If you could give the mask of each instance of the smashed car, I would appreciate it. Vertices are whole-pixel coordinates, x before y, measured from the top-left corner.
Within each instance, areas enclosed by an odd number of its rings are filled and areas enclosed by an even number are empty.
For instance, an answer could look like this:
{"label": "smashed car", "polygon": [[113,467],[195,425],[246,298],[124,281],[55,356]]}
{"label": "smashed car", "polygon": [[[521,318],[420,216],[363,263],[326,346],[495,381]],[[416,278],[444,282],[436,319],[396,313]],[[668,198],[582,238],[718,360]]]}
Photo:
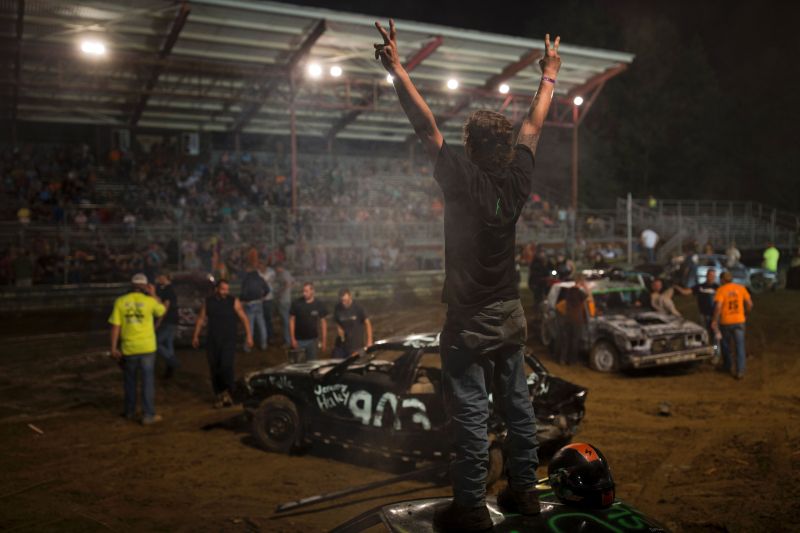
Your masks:
{"label": "smashed car", "polygon": [[198,314],[206,298],[214,292],[214,279],[211,274],[199,272],[181,272],[172,275],[172,286],[176,294],[178,305],[178,324],[176,330],[175,343],[190,346]]}
{"label": "smashed car", "polygon": [[[346,359],[330,359],[285,364],[250,373],[240,385],[243,406],[252,420],[252,434],[260,445],[269,451],[286,452],[315,442],[334,443],[344,447],[376,453],[406,461],[433,461],[449,459],[448,421],[444,411],[438,333],[393,338],[376,342],[373,346]],[[583,417],[586,389],[551,375],[534,356],[526,353],[527,381],[537,420],[538,439],[543,447],[551,444],[556,448],[569,441],[576,432]],[[489,423],[490,447],[490,482],[499,478],[503,464],[501,446],[506,430],[500,417],[492,412]]]}
{"label": "smashed car", "polygon": [[[702,361],[713,357],[713,351],[706,330],[698,324],[682,318],[648,309],[646,289],[641,282],[598,279],[587,283],[595,302],[596,316],[590,316],[579,345],[582,352],[587,355],[589,365],[592,369],[603,372],[664,366]],[[575,282],[562,282],[553,286],[542,304],[540,330],[541,342],[556,354],[563,321],[555,307],[566,295],[567,289],[574,286]]]}

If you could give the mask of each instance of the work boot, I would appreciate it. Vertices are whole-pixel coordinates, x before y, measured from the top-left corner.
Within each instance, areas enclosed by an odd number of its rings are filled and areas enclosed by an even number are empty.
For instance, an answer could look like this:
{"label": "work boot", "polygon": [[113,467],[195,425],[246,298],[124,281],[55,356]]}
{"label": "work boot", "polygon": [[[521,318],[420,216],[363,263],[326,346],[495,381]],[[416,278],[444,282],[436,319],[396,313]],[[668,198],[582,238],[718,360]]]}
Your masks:
{"label": "work boot", "polygon": [[223,395],[218,393],[215,397],[215,401],[213,403],[213,408],[215,409],[219,409],[223,407],[224,405],[223,399]]}
{"label": "work boot", "polygon": [[535,490],[515,490],[508,484],[497,497],[498,506],[505,512],[514,513],[531,516],[540,514],[540,506],[538,494]]}
{"label": "work boot", "polygon": [[221,396],[222,406],[225,407],[231,407],[233,404],[233,400],[229,392],[230,391],[224,391]]}
{"label": "work boot", "polygon": [[435,526],[439,531],[446,532],[478,532],[492,530],[493,524],[489,511],[485,504],[473,507],[462,506],[453,500],[449,506],[440,508],[435,512],[433,521]]}

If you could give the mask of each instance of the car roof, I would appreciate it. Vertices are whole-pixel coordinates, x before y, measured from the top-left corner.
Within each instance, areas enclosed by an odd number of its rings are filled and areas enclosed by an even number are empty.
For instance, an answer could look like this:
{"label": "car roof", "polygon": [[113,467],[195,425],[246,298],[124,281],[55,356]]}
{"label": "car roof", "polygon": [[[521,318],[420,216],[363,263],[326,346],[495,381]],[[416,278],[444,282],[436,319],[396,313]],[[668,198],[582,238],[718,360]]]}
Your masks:
{"label": "car roof", "polygon": [[[591,280],[587,281],[587,285],[593,294],[604,294],[618,292],[638,291],[643,289],[642,285],[635,282],[617,280],[601,279],[596,280]],[[554,285],[563,288],[569,288],[575,286],[575,281],[565,281]]]}
{"label": "car roof", "polygon": [[438,348],[439,344],[439,332],[430,332],[426,333],[392,337],[376,341],[370,349],[398,349],[421,348]]}

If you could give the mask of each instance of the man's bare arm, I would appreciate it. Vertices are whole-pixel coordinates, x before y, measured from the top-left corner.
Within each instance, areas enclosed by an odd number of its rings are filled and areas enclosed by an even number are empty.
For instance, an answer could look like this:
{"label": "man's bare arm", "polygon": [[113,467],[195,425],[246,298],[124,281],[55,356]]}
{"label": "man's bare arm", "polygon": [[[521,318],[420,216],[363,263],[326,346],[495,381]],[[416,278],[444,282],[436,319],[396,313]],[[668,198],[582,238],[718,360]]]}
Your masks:
{"label": "man's bare arm", "polygon": [[560,36],[556,37],[552,47],[550,45],[549,33],[545,37],[545,55],[539,62],[543,75],[529,110],[521,126],[517,140],[517,144],[525,144],[535,154],[543,125],[548,113],[551,102],[554,95],[555,81],[562,61],[558,53],[558,47],[560,43]]}
{"label": "man's bare arm", "polygon": [[388,33],[377,21],[375,25],[383,39],[383,43],[375,43],[375,58],[380,59],[384,67],[393,78],[393,83],[400,103],[411,124],[429,156],[434,163],[443,143],[443,138],[436,124],[434,115],[412,82],[408,73],[402,65],[397,49],[396,36],[396,30],[393,20],[390,20],[390,28]]}

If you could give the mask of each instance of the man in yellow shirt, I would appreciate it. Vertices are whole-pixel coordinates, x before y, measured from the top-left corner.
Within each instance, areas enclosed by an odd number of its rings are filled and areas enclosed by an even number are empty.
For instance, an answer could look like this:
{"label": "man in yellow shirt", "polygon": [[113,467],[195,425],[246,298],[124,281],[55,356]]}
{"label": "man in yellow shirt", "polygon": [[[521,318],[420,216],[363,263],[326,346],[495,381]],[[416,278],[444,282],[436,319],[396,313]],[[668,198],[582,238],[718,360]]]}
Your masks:
{"label": "man in yellow shirt", "polygon": [[[116,299],[113,309],[108,321],[111,325],[111,356],[121,364],[124,374],[125,409],[124,416],[131,420],[136,417],[137,397],[137,373],[141,368],[142,384],[142,425],[148,425],[161,421],[162,417],[155,413],[154,398],[154,376],[155,354],[157,344],[153,319],[164,315],[166,308],[155,295],[155,287],[148,283],[147,277],[141,272],[132,277],[132,291]],[[121,337],[121,351],[117,346]]]}
{"label": "man in yellow shirt", "polygon": [[[721,276],[722,285],[717,289],[714,300],[715,304],[712,328],[716,333],[718,339],[722,340],[721,344],[724,369],[734,374],[737,380],[744,378],[746,352],[745,347],[745,332],[746,314],[752,310],[753,304],[747,289],[740,285],[732,282],[733,277],[731,273],[726,271]],[[732,367],[731,346],[732,341],[736,343],[736,367]]]}

